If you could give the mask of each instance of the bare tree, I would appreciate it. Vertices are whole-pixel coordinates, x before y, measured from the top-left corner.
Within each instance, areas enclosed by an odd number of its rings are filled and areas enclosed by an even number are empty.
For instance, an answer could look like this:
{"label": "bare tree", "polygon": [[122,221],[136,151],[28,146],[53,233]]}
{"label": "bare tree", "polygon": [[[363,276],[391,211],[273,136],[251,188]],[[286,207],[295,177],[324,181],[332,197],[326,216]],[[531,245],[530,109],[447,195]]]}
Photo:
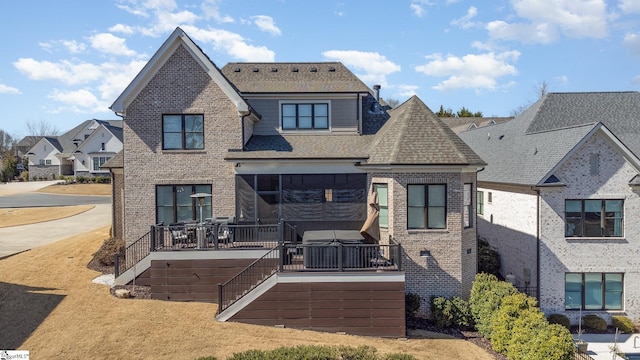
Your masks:
{"label": "bare tree", "polygon": [[16,141],[14,137],[13,137],[8,133],[1,129],[0,130],[0,158],[2,158],[6,153],[10,152],[16,143]]}
{"label": "bare tree", "polygon": [[28,120],[26,124],[28,135],[31,136],[41,137],[44,136],[56,136],[59,134],[59,130],[53,125],[46,121],[42,119],[38,121],[34,120]]}
{"label": "bare tree", "polygon": [[512,110],[511,115],[515,117],[519,115],[535,102],[543,98],[547,94],[549,93],[550,86],[547,81],[543,81],[543,82],[534,86],[534,92],[537,98],[533,101],[529,101],[526,103],[517,107],[516,109]]}
{"label": "bare tree", "polygon": [[388,98],[390,99],[383,99],[387,104],[389,106],[392,108],[394,108],[398,106],[400,102],[399,101],[399,100],[392,98]]}

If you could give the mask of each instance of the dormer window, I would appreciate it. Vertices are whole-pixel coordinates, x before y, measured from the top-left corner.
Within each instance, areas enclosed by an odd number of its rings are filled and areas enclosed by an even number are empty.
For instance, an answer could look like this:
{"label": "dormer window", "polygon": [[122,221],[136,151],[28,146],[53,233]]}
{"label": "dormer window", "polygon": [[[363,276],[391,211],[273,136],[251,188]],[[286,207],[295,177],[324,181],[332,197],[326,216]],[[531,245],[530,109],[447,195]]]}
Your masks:
{"label": "dormer window", "polygon": [[325,130],[329,129],[329,103],[283,103],[281,106],[281,126],[282,130]]}

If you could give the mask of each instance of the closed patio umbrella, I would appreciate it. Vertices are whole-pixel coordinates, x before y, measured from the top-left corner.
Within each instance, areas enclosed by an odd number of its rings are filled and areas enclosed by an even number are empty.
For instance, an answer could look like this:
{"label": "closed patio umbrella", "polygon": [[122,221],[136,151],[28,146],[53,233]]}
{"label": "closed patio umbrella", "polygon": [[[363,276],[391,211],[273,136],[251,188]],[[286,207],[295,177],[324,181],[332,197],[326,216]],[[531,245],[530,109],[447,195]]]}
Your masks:
{"label": "closed patio umbrella", "polygon": [[364,242],[367,243],[375,244],[379,243],[380,238],[379,217],[379,210],[378,197],[377,192],[373,192],[370,199],[369,204],[371,208],[369,212],[368,216],[365,222],[360,231],[361,234],[364,238]]}

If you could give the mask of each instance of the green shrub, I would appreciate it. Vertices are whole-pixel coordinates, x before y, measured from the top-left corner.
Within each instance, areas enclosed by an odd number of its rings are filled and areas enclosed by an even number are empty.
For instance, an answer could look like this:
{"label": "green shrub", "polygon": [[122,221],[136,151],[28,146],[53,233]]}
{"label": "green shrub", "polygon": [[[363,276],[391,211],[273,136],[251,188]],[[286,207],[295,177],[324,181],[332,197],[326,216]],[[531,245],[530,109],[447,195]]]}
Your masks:
{"label": "green shrub", "polygon": [[551,324],[557,324],[561,325],[566,328],[569,329],[571,328],[571,323],[568,317],[562,314],[551,314],[548,318],[548,322]]}
{"label": "green shrub", "polygon": [[86,177],[82,176],[77,176],[76,178],[76,182],[82,184],[86,182]]}
{"label": "green shrub", "polygon": [[29,181],[29,172],[27,171],[23,171],[20,173],[20,177],[22,181]]}
{"label": "green shrub", "polygon": [[612,325],[615,329],[616,328],[625,333],[634,333],[635,331],[635,325],[628,317],[624,316],[612,316]]}
{"label": "green shrub", "polygon": [[522,293],[518,292],[503,297],[500,307],[494,314],[491,320],[492,335],[490,340],[493,349],[500,353],[506,354],[509,345],[513,337],[513,333],[521,329],[515,328],[515,324],[522,316],[525,311],[540,311],[537,307],[537,300]]}
{"label": "green shrub", "polygon": [[476,330],[482,334],[486,339],[491,339],[492,327],[491,323],[495,312],[499,309],[503,297],[517,292],[516,288],[511,284],[503,281],[499,281],[495,275],[481,273],[476,275],[472,288],[469,302],[472,318],[475,324]]}
{"label": "green shrub", "polygon": [[430,303],[431,315],[431,319],[435,322],[438,327],[443,328],[456,327],[462,329],[469,329],[472,325],[472,320],[468,302],[458,297],[454,297],[451,299],[447,299],[443,297],[432,297]]}
{"label": "green shrub", "polygon": [[607,327],[607,323],[604,319],[597,315],[594,314],[584,315],[582,319],[583,321],[583,328],[600,332],[606,331]]}
{"label": "green shrub", "polygon": [[420,308],[422,299],[419,295],[414,293],[409,292],[405,294],[405,313],[406,319],[413,319]]}
{"label": "green shrub", "polygon": [[495,275],[496,277],[500,276],[501,260],[500,253],[492,247],[489,244],[486,240],[479,237],[478,240],[478,273],[485,273]]}
{"label": "green shrub", "polygon": [[108,238],[110,239],[105,240],[103,244],[99,250],[95,253],[93,255],[101,264],[106,266],[110,266],[114,265],[114,254],[118,253],[122,256],[124,256],[125,243],[124,240],[120,239]]}
{"label": "green shrub", "polygon": [[105,184],[110,183],[111,178],[107,176],[98,176],[94,178],[95,183]]}
{"label": "green shrub", "polygon": [[510,345],[508,352],[508,358],[511,360],[574,360],[575,347],[573,339],[569,330],[558,324],[548,324],[544,318],[544,315],[538,311],[541,317],[532,314],[536,313],[530,309],[530,313],[533,317],[524,316],[515,324],[518,328]]}

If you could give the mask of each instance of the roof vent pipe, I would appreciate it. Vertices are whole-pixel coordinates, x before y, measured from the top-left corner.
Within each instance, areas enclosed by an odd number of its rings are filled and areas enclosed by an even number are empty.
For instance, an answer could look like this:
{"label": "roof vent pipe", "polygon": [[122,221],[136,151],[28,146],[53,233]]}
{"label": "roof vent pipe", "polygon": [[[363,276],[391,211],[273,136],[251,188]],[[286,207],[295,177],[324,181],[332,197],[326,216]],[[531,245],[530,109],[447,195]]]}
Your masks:
{"label": "roof vent pipe", "polygon": [[381,85],[375,85],[373,86],[374,92],[374,96],[376,101],[379,101],[379,98]]}

